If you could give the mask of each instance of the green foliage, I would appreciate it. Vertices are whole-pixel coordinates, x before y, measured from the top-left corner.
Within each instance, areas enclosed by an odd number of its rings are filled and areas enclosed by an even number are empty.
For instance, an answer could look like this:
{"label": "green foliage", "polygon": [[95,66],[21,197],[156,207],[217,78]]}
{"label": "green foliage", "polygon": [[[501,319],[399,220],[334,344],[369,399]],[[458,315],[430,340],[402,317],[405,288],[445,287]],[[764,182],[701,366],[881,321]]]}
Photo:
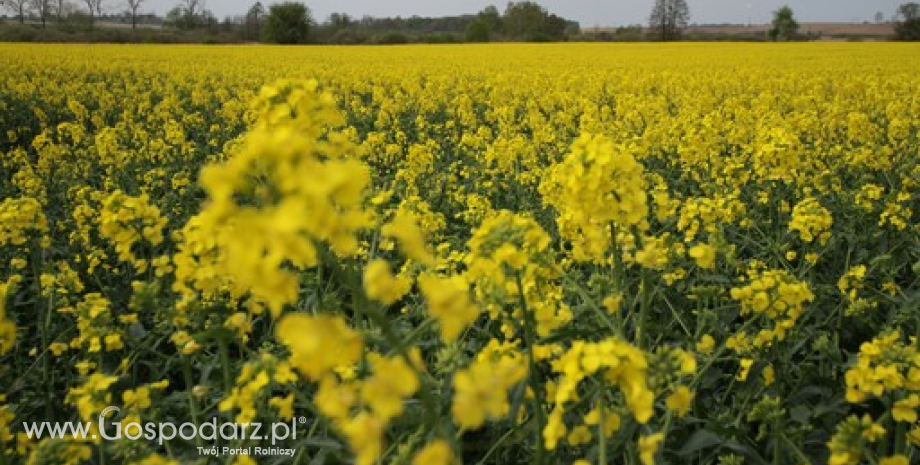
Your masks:
{"label": "green foliage", "polygon": [[15,15],[16,19],[19,24],[24,24],[25,18],[28,14],[30,5],[28,0],[0,0],[0,7],[4,8]]}
{"label": "green foliage", "polygon": [[334,33],[331,37],[328,38],[325,42],[333,44],[348,45],[366,44],[369,39],[365,34],[349,29],[344,29]]}
{"label": "green foliage", "polygon": [[477,14],[477,20],[482,21],[486,25],[490,32],[499,32],[502,28],[502,18],[496,7],[492,5],[490,5]]}
{"label": "green foliage", "polygon": [[920,4],[913,2],[900,5],[898,11],[898,15],[900,19],[895,26],[895,39],[903,41],[916,41],[920,40]]}
{"label": "green foliage", "polygon": [[266,14],[265,8],[261,2],[256,2],[248,10],[243,23],[243,35],[248,40],[258,40],[261,28],[263,26]]}
{"label": "green foliage", "polygon": [[77,12],[67,16],[61,23],[59,26],[60,29],[70,32],[84,31],[91,31],[94,27],[94,20],[93,16],[83,12]]}
{"label": "green foliage", "polygon": [[773,26],[768,33],[771,39],[775,41],[789,41],[795,39],[798,33],[799,25],[795,19],[792,9],[787,5],[782,7],[774,13]]}
{"label": "green foliage", "polygon": [[458,36],[454,34],[443,32],[428,34],[418,37],[417,42],[431,44],[441,44],[458,43],[463,42],[462,37],[458,38]]}
{"label": "green foliage", "polygon": [[500,34],[503,29],[503,19],[495,6],[490,5],[478,13],[475,19],[466,27],[465,36],[467,42],[489,42],[494,34]]}
{"label": "green foliage", "polygon": [[226,44],[239,43],[243,40],[242,36],[233,32],[219,31],[209,31],[205,29],[182,30],[174,27],[164,28],[139,27],[135,29],[128,27],[109,27],[97,24],[91,29],[77,23],[65,22],[55,27],[43,29],[37,25],[29,24],[21,25],[17,23],[0,24],[0,42],[38,42],[61,43],[113,43],[117,44],[138,43],[176,44],[183,43],[217,43]]}
{"label": "green foliage", "polygon": [[217,20],[210,11],[206,10],[202,11],[182,6],[176,6],[168,12],[164,24],[165,26],[183,30],[192,30],[207,27],[209,28],[217,23]]}
{"label": "green foliage", "polygon": [[309,39],[311,19],[310,11],[304,3],[292,2],[271,5],[269,12],[262,30],[262,38],[265,42],[281,44],[300,44],[307,43]]}
{"label": "green foliage", "polygon": [[467,28],[465,36],[468,42],[488,42],[490,38],[490,30],[488,26],[484,21],[478,19],[471,23]]}
{"label": "green foliage", "polygon": [[502,19],[505,35],[509,38],[530,41],[553,41],[565,39],[568,23],[565,19],[550,13],[542,6],[534,2],[526,1],[517,3],[509,2]]}
{"label": "green foliage", "polygon": [[405,44],[409,43],[409,38],[406,34],[399,32],[388,32],[374,37],[374,43],[384,45],[394,45]]}
{"label": "green foliage", "polygon": [[678,40],[682,34],[682,30],[687,26],[689,19],[689,9],[686,0],[656,0],[650,15],[649,25],[653,35],[658,37],[662,41],[669,41]]}

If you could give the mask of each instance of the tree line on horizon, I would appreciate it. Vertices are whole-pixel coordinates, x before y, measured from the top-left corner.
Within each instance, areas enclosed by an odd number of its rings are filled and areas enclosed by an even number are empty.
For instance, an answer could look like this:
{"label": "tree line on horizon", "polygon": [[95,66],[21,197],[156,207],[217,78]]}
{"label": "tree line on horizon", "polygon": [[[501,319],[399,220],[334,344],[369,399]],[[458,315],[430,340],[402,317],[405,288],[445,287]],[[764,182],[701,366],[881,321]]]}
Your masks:
{"label": "tree line on horizon", "polygon": [[[323,22],[316,21],[307,5],[295,0],[266,6],[258,0],[242,15],[227,16],[221,21],[206,5],[206,0],[181,0],[164,16],[142,13],[145,0],[0,0],[0,5],[22,25],[28,20],[44,29],[50,23],[59,25],[62,30],[92,32],[98,23],[118,23],[159,27],[192,37],[221,37],[223,42],[258,42],[292,44],[318,43],[335,44],[394,44],[416,42],[564,41],[576,38],[584,40],[579,23],[556,15],[535,1],[508,2],[502,13],[493,4],[474,14],[438,17],[353,17],[344,13],[333,13]],[[668,41],[681,40],[689,23],[690,11],[687,0],[654,0],[647,27],[636,25],[618,28],[611,34],[606,33],[594,37],[595,40],[651,40]],[[899,6],[895,18],[895,40],[920,40],[920,4],[912,2]],[[799,26],[789,5],[775,11],[771,28],[763,39],[778,41],[805,40],[809,38],[798,33]]]}
{"label": "tree line on horizon", "polygon": [[[221,20],[207,7],[204,0],[181,0],[163,16],[141,13],[145,0],[82,0],[80,4],[72,0],[0,0],[0,5],[18,23],[39,25],[43,29],[52,24],[67,29],[91,31],[101,23],[117,23],[160,27],[189,33],[204,32],[235,37],[238,41],[280,43],[404,43],[416,41],[471,42],[506,41],[564,41],[580,32],[579,23],[551,13],[544,7],[533,1],[509,2],[503,13],[492,5],[475,14],[438,17],[353,17],[344,13],[333,13],[325,22],[316,22],[306,4],[292,1],[265,6],[261,1],[255,2],[245,14],[228,16]],[[113,8],[122,8],[118,13],[111,13]]]}

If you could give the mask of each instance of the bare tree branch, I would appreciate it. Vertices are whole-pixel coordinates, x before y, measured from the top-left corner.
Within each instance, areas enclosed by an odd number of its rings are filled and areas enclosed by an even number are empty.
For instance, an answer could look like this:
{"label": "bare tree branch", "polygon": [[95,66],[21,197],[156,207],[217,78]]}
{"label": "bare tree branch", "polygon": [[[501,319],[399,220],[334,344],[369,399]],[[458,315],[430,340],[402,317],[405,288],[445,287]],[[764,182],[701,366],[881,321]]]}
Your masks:
{"label": "bare tree branch", "polygon": [[138,11],[140,7],[144,0],[126,0],[128,8],[131,13],[132,21],[132,28],[136,28],[137,22],[137,17]]}
{"label": "bare tree branch", "polygon": [[104,0],[83,0],[89,10],[90,16],[94,18],[102,15],[103,4]]}
{"label": "bare tree branch", "polygon": [[20,24],[24,24],[26,14],[29,10],[31,4],[30,0],[0,0],[0,6],[5,7],[14,12],[18,16]]}
{"label": "bare tree branch", "polygon": [[664,41],[675,40],[679,38],[682,29],[686,27],[689,20],[689,9],[686,0],[656,0],[649,18],[650,28],[660,34],[660,39]]}
{"label": "bare tree branch", "polygon": [[42,24],[42,28],[45,28],[47,19],[49,18],[52,9],[50,0],[29,0],[29,4],[30,4],[33,10],[40,18]]}

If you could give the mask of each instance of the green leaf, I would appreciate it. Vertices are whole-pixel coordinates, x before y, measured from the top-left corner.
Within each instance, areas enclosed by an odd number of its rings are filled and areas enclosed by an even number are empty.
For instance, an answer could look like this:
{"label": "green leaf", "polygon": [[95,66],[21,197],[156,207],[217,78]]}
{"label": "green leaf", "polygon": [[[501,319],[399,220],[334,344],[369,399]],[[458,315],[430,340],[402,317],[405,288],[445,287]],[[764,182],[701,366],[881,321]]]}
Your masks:
{"label": "green leaf", "polygon": [[692,455],[704,449],[709,448],[724,443],[725,439],[717,434],[705,429],[700,429],[693,433],[693,434],[677,453],[682,456]]}

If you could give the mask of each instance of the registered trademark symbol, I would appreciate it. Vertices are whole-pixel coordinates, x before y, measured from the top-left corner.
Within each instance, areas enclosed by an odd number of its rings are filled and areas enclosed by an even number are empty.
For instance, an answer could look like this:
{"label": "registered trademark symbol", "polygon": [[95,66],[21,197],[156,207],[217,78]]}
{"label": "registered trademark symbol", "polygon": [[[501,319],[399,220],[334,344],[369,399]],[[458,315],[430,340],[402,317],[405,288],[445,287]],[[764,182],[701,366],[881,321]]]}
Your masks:
{"label": "registered trademark symbol", "polygon": [[306,417],[302,417],[304,416],[298,418],[300,419],[298,420],[300,424],[306,424],[307,422],[307,421]]}

